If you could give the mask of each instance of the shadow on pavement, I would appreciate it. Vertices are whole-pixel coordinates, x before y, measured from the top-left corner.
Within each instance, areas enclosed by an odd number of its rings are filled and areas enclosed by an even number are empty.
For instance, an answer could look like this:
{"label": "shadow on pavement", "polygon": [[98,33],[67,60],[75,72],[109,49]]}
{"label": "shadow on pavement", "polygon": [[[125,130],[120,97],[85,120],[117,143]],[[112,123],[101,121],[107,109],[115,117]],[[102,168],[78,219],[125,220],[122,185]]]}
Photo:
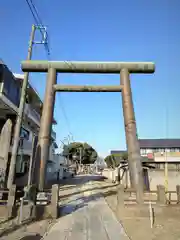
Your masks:
{"label": "shadow on pavement", "polygon": [[[72,213],[76,211],[85,207],[86,206],[88,206],[88,203],[92,201],[95,201],[102,197],[106,197],[109,196],[114,195],[118,192],[111,190],[104,193],[96,193],[89,196],[84,196],[80,197],[75,200],[74,200],[70,203],[67,204],[63,206],[63,204],[59,209],[59,216],[62,217]],[[80,202],[76,204],[75,204],[76,202]],[[74,205],[73,203],[74,201]]]}
{"label": "shadow on pavement", "polygon": [[78,210],[83,208],[84,207],[88,205],[84,203],[80,203],[78,204],[67,204],[63,206],[60,207],[59,212],[59,216],[62,217],[72,213]]}
{"label": "shadow on pavement", "polygon": [[39,240],[43,237],[41,235],[37,234],[35,235],[31,235],[25,236],[19,240]]}

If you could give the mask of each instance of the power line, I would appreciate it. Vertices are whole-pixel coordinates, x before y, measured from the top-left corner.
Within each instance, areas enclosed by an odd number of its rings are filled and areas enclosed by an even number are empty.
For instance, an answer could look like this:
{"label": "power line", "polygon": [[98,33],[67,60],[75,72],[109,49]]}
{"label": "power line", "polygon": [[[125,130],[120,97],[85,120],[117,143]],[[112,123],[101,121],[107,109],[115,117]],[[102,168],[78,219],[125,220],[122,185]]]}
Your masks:
{"label": "power line", "polygon": [[37,9],[34,4],[32,0],[30,0],[32,6],[37,16],[39,23],[40,21],[41,26],[43,26],[43,24],[41,19],[38,13]]}
{"label": "power line", "polygon": [[[43,38],[45,38],[44,45],[46,51],[47,57],[47,58],[50,62],[51,58],[51,55],[49,45],[49,38],[48,31],[47,33],[45,26],[44,28],[43,22],[41,18],[35,5],[32,0],[26,0],[26,1],[31,12],[38,29],[39,29],[41,33]],[[65,120],[67,124],[67,126],[71,136],[73,137],[72,132],[71,134],[70,124],[64,107],[62,99],[59,93],[59,101],[61,101],[60,107],[61,107],[63,115],[64,115]],[[68,62],[64,61],[69,67],[76,67],[71,63],[69,64]],[[41,30],[43,29],[45,30],[45,34],[44,36],[44,32]]]}
{"label": "power line", "polygon": [[[50,52],[48,44],[48,34],[45,28],[44,27],[43,23],[38,13],[37,9],[33,3],[33,2],[34,1],[30,0],[30,3],[29,0],[26,0],[27,3],[32,15],[37,26],[35,27],[39,29],[43,38],[45,37],[46,38],[44,44],[45,49],[48,57],[49,54],[50,56]],[[44,34],[45,33],[41,30],[44,29],[46,33]]]}
{"label": "power line", "polygon": [[[44,26],[41,18],[40,17],[40,16],[36,7],[32,0],[30,0],[30,3],[29,0],[26,0],[27,3],[33,16],[36,23],[36,24],[41,26],[42,27]],[[71,62],[64,61],[64,63],[65,63],[71,68],[76,68],[74,64]],[[48,53],[49,56],[50,54],[50,53],[49,49],[48,44],[46,44],[44,45]],[[49,38],[48,33],[46,31],[47,35],[47,41]],[[43,34],[42,29],[40,29],[42,36]],[[33,10],[34,8],[34,12]]]}
{"label": "power line", "polygon": [[62,103],[59,102],[59,104],[62,110],[62,112],[64,116],[68,129],[71,134],[71,130],[70,123],[67,116],[64,105],[62,98],[60,94],[60,92],[58,96],[59,96],[59,101],[62,101],[60,102]]}
{"label": "power line", "polygon": [[[36,7],[33,2],[34,1],[30,0],[32,6],[36,14],[38,20],[42,28],[44,26],[43,23],[42,19],[40,17]],[[48,54],[49,57],[50,53],[50,52],[48,44],[47,44],[49,39],[48,32],[46,32],[46,41],[47,41],[44,46],[45,46],[46,50]],[[40,27],[41,35],[42,33],[41,29]]]}

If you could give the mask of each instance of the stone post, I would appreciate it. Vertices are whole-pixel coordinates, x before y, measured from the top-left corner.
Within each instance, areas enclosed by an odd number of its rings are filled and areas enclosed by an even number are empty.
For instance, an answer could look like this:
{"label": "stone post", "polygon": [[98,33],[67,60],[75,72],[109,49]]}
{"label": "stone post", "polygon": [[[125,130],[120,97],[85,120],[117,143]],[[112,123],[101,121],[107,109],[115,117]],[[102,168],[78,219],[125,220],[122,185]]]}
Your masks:
{"label": "stone post", "polygon": [[58,184],[54,184],[52,187],[52,190],[51,203],[50,209],[52,218],[55,219],[58,217],[58,209],[59,193],[59,186]]}
{"label": "stone post", "polygon": [[12,185],[10,189],[9,190],[8,196],[7,207],[7,218],[9,219],[13,217],[13,212],[15,205],[16,188],[16,185]]}
{"label": "stone post", "polygon": [[178,185],[176,186],[177,198],[177,204],[180,204],[180,185]]}
{"label": "stone post", "polygon": [[158,204],[163,205],[167,204],[166,203],[166,196],[165,187],[162,185],[157,185],[157,200]]}
{"label": "stone post", "polygon": [[117,191],[117,207],[123,207],[124,205],[124,186],[120,184],[119,186],[118,184]]}

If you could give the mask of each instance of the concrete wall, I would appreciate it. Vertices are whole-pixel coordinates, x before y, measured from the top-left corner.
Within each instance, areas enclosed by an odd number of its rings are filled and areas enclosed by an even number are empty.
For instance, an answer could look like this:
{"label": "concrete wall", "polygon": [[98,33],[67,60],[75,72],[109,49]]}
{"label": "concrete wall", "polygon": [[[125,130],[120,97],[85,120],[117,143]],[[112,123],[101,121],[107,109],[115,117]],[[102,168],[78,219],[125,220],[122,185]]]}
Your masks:
{"label": "concrete wall", "polygon": [[[165,183],[165,176],[164,171],[160,170],[162,171],[152,171],[152,170],[148,172],[150,184],[150,189],[152,190],[156,190],[156,186],[159,184],[164,185]],[[176,188],[176,185],[179,185],[180,183],[180,172],[176,171],[169,171],[168,174],[168,190],[172,191],[174,190],[175,192]]]}
{"label": "concrete wall", "polygon": [[[145,189],[148,190],[157,190],[157,185],[165,185],[165,176],[164,171],[160,170],[146,170],[148,171],[144,171],[144,181]],[[169,171],[168,174],[168,190],[171,191],[175,191],[176,189],[176,185],[179,185],[180,183],[180,172],[176,171]],[[122,180],[122,184],[127,187],[130,187],[130,182],[129,171],[127,171]]]}
{"label": "concrete wall", "polygon": [[[157,190],[157,185],[165,185],[165,176],[164,171],[160,170],[146,170],[145,168],[144,173],[144,181],[145,189],[148,190]],[[171,191],[175,191],[176,189],[176,185],[179,185],[180,183],[180,172],[178,171],[172,170],[168,172],[168,190]],[[128,170],[124,171],[125,170],[120,170],[121,182],[125,187],[126,188],[130,188],[130,181],[129,172]],[[117,175],[117,171],[109,169],[107,169],[103,171],[102,175],[111,181],[114,180],[115,180],[115,176]]]}
{"label": "concrete wall", "polygon": [[111,181],[115,181],[116,177],[118,174],[117,169],[114,170],[110,169],[104,169],[102,173],[102,177],[103,176]]}

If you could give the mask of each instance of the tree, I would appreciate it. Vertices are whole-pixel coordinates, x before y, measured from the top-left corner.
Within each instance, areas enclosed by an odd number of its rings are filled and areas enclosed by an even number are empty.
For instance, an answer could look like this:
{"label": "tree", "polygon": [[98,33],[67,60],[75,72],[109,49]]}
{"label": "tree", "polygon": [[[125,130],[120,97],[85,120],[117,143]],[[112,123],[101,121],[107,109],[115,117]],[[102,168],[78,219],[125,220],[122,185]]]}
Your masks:
{"label": "tree", "polygon": [[[98,155],[94,148],[93,147],[86,143],[77,142],[73,142],[68,145],[64,145],[63,151],[62,154],[65,157],[70,157],[68,158],[72,161],[75,161],[75,158],[77,162],[80,163],[80,157],[81,159],[81,163],[84,164],[93,164],[96,160],[98,156]],[[81,154],[81,158],[80,156]]]}
{"label": "tree", "polygon": [[128,153],[126,152],[121,152],[123,153],[119,153],[108,155],[104,160],[106,163],[108,168],[115,168],[119,166],[122,159],[123,160],[125,161],[128,160]]}
{"label": "tree", "polygon": [[123,152],[121,156],[123,160],[128,160],[128,154],[129,153],[125,152],[124,153]]}
{"label": "tree", "polygon": [[113,168],[113,162],[111,156],[112,155],[108,155],[104,160],[108,168]]}

